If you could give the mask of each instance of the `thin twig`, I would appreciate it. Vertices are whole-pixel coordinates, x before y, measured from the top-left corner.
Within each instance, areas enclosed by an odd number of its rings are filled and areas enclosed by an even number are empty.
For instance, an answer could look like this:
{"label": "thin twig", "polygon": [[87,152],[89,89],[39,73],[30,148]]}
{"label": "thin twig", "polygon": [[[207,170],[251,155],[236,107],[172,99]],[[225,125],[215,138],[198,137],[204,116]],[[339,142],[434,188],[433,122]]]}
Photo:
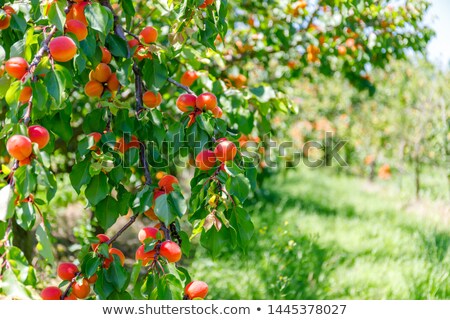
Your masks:
{"label": "thin twig", "polygon": [[174,80],[174,79],[170,77],[166,80],[171,83],[187,92],[187,93],[195,95],[195,93],[188,87]]}
{"label": "thin twig", "polygon": [[116,241],[118,237],[120,237],[122,233],[126,230],[136,221],[138,215],[134,214],[135,215],[131,216],[128,222],[113,236],[105,243],[109,245],[111,244],[115,241]]}
{"label": "thin twig", "polygon": [[167,228],[163,222],[161,222],[160,230],[162,230],[163,231],[165,235],[165,239],[167,240],[171,240],[171,237],[169,229]]}
{"label": "thin twig", "polygon": [[131,36],[140,42],[140,40],[139,36],[138,36],[135,34],[125,29],[124,28],[124,32],[129,35]]}

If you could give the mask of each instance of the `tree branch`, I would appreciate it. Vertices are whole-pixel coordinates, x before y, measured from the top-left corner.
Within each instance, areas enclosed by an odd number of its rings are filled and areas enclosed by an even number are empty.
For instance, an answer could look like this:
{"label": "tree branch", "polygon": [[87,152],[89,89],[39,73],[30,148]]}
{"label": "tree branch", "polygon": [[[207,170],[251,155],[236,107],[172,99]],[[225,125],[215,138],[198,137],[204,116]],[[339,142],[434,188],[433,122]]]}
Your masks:
{"label": "tree branch", "polygon": [[188,87],[174,80],[174,79],[170,77],[166,80],[171,83],[178,87],[178,88],[182,89],[188,93],[191,94],[195,95],[195,93]]}
{"label": "tree branch", "polygon": [[112,244],[115,240],[116,242],[117,238],[121,236],[123,232],[129,228],[136,220],[138,215],[134,214],[124,226],[113,236],[105,243],[109,245]]}

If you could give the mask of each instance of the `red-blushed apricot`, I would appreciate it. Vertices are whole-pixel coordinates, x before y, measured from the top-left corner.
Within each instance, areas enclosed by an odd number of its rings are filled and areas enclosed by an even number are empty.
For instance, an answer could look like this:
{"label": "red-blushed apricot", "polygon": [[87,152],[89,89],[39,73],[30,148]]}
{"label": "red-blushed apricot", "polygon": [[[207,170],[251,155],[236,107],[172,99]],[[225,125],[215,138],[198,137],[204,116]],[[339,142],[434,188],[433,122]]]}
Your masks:
{"label": "red-blushed apricot", "polygon": [[65,300],[77,300],[77,297],[72,293],[70,294],[63,299]]}
{"label": "red-blushed apricot", "polygon": [[134,38],[132,39],[127,42],[129,47],[129,48],[133,48],[139,46],[137,45],[141,45],[140,44],[139,40],[138,40]]}
{"label": "red-blushed apricot", "polygon": [[99,245],[99,244],[104,243],[110,240],[110,239],[107,235],[103,234],[96,235],[96,236],[99,241],[98,243],[93,243],[91,244],[91,248],[95,251],[96,251]]}
{"label": "red-blushed apricot", "polygon": [[215,166],[217,160],[214,152],[209,150],[202,150],[197,156],[195,160],[196,165],[200,170],[205,171],[209,170]]}
{"label": "red-blushed apricot", "polygon": [[338,54],[341,55],[345,55],[347,51],[346,47],[342,45],[338,46]]}
{"label": "red-blushed apricot", "polygon": [[193,111],[196,105],[196,102],[197,98],[195,95],[185,93],[187,94],[181,94],[178,98],[176,102],[176,104],[179,110],[183,112],[186,112]]}
{"label": "red-blushed apricot", "polygon": [[29,67],[28,63],[24,58],[20,57],[14,57],[9,59],[9,60],[5,62],[5,69],[6,71],[10,76],[20,80],[27,72]]}
{"label": "red-blushed apricot", "polygon": [[165,175],[165,176],[161,178],[162,179],[158,182],[158,186],[167,193],[169,193],[173,191],[174,190],[173,185],[174,184],[179,184],[179,182],[177,178],[175,176],[171,175]]}
{"label": "red-blushed apricot", "polygon": [[94,144],[96,144],[101,140],[102,134],[97,132],[93,132],[88,135],[88,136],[92,137],[94,141]]}
{"label": "red-blushed apricot", "polygon": [[120,83],[117,77],[116,73],[113,73],[109,79],[108,78],[107,84],[107,88],[112,91],[118,91],[120,86]]}
{"label": "red-blushed apricot", "polygon": [[41,294],[41,298],[44,300],[60,300],[61,296],[62,296],[62,292],[59,288],[54,286],[50,286],[42,290]]}
{"label": "red-blushed apricot", "polygon": [[206,296],[208,292],[208,286],[205,282],[201,281],[191,281],[185,288],[185,295],[191,300],[198,298],[204,299]]}
{"label": "red-blushed apricot", "polygon": [[105,47],[101,47],[102,53],[102,58],[101,62],[104,63],[109,64],[111,62],[112,58],[111,52],[106,48]]}
{"label": "red-blushed apricot", "polygon": [[23,166],[31,164],[31,158],[29,157],[22,160],[19,160],[19,165],[20,167]]}
{"label": "red-blushed apricot", "polygon": [[88,278],[87,279],[87,280],[89,284],[93,284],[97,281],[98,277],[97,273],[96,275],[95,273],[94,275]]}
{"label": "red-blushed apricot", "polygon": [[140,148],[140,143],[136,136],[132,135],[131,138],[130,142],[126,143],[124,138],[122,137],[117,140],[116,145],[116,149],[120,151],[121,153],[125,153],[127,151],[131,148]]}
{"label": "red-blushed apricot", "polygon": [[74,34],[78,40],[79,42],[87,38],[88,32],[86,25],[82,23],[82,22],[78,20],[73,19],[71,20],[66,21],[66,25],[65,32],[69,32]]}
{"label": "red-blushed apricot", "polygon": [[234,143],[230,141],[221,141],[216,147],[214,151],[214,153],[216,157],[220,162],[224,162],[228,161],[233,160],[237,153],[237,149]]}
{"label": "red-blushed apricot", "polygon": [[136,49],[133,56],[135,58],[139,61],[141,61],[144,59],[152,59],[152,54],[148,49],[148,48],[142,45],[139,45]]}
{"label": "red-blushed apricot", "polygon": [[160,197],[161,196],[166,193],[164,190],[159,189],[155,189],[153,195],[153,201],[155,204],[156,199]]}
{"label": "red-blushed apricot", "polygon": [[158,31],[153,27],[149,26],[147,27],[146,27],[141,31],[139,35],[140,37],[143,41],[144,42],[148,44],[156,42],[156,41],[158,37]]}
{"label": "red-blushed apricot", "polygon": [[138,238],[141,243],[144,243],[145,239],[152,238],[152,239],[156,239],[159,231],[158,229],[151,227],[145,227],[141,229],[138,234]]}
{"label": "red-blushed apricot", "polygon": [[218,107],[215,107],[212,111],[212,113],[215,118],[221,118],[223,114],[223,112],[221,108],[217,106]]}
{"label": "red-blushed apricot", "polygon": [[214,2],[214,0],[206,0],[202,3],[204,4],[202,4],[198,7],[203,9],[210,5],[212,5]]}
{"label": "red-blushed apricot", "polygon": [[151,207],[151,208],[144,212],[144,215],[148,217],[150,219],[156,221],[158,220],[158,218],[155,213],[153,207]]}
{"label": "red-blushed apricot", "polygon": [[93,76],[93,79],[98,81],[99,82],[104,83],[108,81],[112,74],[112,72],[109,66],[105,63],[99,63],[93,71],[92,78]]}
{"label": "red-blushed apricot", "polygon": [[5,5],[2,9],[7,13],[5,14],[11,15],[16,13],[16,12],[13,7],[9,6],[10,5]]}
{"label": "red-blushed apricot", "polygon": [[1,19],[0,17],[0,30],[4,30],[8,28],[10,26],[11,16],[9,14],[5,14]]}
{"label": "red-blushed apricot", "polygon": [[73,20],[71,19],[77,20],[81,22],[87,26],[88,24],[84,11],[86,6],[89,4],[87,1],[79,1],[79,2],[72,5],[69,11],[66,16],[66,20]]}
{"label": "red-blushed apricot", "polygon": [[28,103],[32,95],[32,88],[28,86],[26,86],[21,90],[18,101],[22,103]]}
{"label": "red-blushed apricot", "polygon": [[6,147],[9,154],[13,157],[18,160],[23,160],[27,158],[31,155],[32,151],[32,144],[31,140],[27,137],[22,135],[12,135],[7,142]]}
{"label": "red-blushed apricot", "polygon": [[74,57],[77,52],[77,47],[74,41],[70,38],[66,36],[61,36],[54,38],[50,41],[49,46],[49,50],[51,55],[55,61],[60,62],[65,62],[69,61]]}
{"label": "red-blushed apricot", "polygon": [[145,252],[145,245],[141,245],[137,250],[136,252],[135,259],[137,260],[141,260],[143,265],[144,266],[145,266],[151,261],[153,261],[156,253],[155,249],[148,252]]}
{"label": "red-blushed apricot", "polygon": [[47,129],[41,126],[37,125],[33,125],[28,128],[28,135],[31,141],[38,144],[39,148],[40,149],[44,148],[48,143],[50,139],[50,137],[49,133]]}
{"label": "red-blushed apricot", "polygon": [[60,263],[58,266],[57,271],[57,275],[63,280],[71,281],[77,274],[79,271],[78,267],[75,264],[66,262],[64,263]]}
{"label": "red-blushed apricot", "polygon": [[104,88],[103,84],[95,80],[90,80],[92,81],[87,82],[84,88],[85,94],[90,97],[101,97],[103,93],[104,89]]}
{"label": "red-blushed apricot", "polygon": [[216,106],[217,108],[217,99],[215,95],[211,93],[208,92],[200,94],[197,98],[196,103],[197,108],[201,109],[202,110],[204,109],[212,111]]}
{"label": "red-blushed apricot", "polygon": [[90,291],[90,287],[88,282],[86,279],[82,279],[82,284],[78,284],[78,282],[75,282],[72,287],[72,293],[79,299],[84,299],[89,295]]}
{"label": "red-blushed apricot", "polygon": [[161,244],[160,249],[160,255],[166,258],[170,263],[174,262],[178,262],[181,258],[182,254],[181,249],[178,244],[170,240],[166,240]]}
{"label": "red-blushed apricot", "polygon": [[119,257],[121,265],[124,266],[125,262],[125,256],[122,251],[116,248],[110,248],[109,251],[109,258],[106,258],[103,262],[103,268],[108,269],[110,265],[113,261],[114,259],[113,255],[117,255]]}
{"label": "red-blushed apricot", "polygon": [[154,108],[160,105],[162,101],[162,97],[160,93],[158,92],[156,95],[155,93],[151,91],[148,91],[143,94],[143,101],[144,105],[150,108]]}
{"label": "red-blushed apricot", "polygon": [[198,77],[198,76],[197,72],[193,71],[186,71],[182,76],[180,80],[180,83],[188,87],[192,85]]}

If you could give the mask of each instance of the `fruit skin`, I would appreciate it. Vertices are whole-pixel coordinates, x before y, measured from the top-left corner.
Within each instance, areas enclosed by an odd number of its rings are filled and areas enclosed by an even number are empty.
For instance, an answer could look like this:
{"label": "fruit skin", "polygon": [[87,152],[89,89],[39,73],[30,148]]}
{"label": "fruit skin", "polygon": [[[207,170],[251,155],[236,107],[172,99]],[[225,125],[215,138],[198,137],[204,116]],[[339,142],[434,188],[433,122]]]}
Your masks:
{"label": "fruit skin", "polygon": [[197,96],[190,94],[185,93],[187,94],[181,94],[178,98],[176,102],[176,104],[179,110],[183,112],[186,112],[193,111],[196,105]]}
{"label": "fruit skin", "polygon": [[101,47],[102,53],[102,58],[101,62],[104,63],[109,64],[111,61],[112,60],[112,56],[110,52],[107,48],[103,47]]}
{"label": "fruit skin", "polygon": [[72,293],[70,294],[63,299],[65,300],[77,300],[77,297]]}
{"label": "fruit skin", "polygon": [[59,288],[54,286],[52,286],[45,288],[41,293],[41,298],[44,300],[60,300],[62,293],[62,292]]}
{"label": "fruit skin", "polygon": [[71,20],[66,21],[66,25],[65,32],[69,32],[74,34],[78,40],[79,42],[87,38],[88,32],[86,25],[82,23],[82,22],[78,20],[73,19]]}
{"label": "fruit skin", "polygon": [[212,113],[215,118],[221,118],[223,114],[223,112],[221,108],[217,106],[218,107],[215,107],[212,111]]}
{"label": "fruit skin", "polygon": [[144,105],[150,108],[154,108],[160,105],[162,101],[162,97],[160,93],[158,92],[156,95],[155,93],[151,91],[148,91],[143,94],[143,101]]}
{"label": "fruit skin", "polygon": [[228,161],[233,160],[237,153],[237,149],[234,143],[230,141],[221,141],[216,147],[214,151],[214,153],[216,157],[220,162],[224,162]]}
{"label": "fruit skin", "polygon": [[107,235],[103,234],[99,234],[96,236],[99,241],[100,242],[91,244],[91,247],[95,252],[100,243],[104,243],[110,240],[110,239]]}
{"label": "fruit skin", "polygon": [[144,212],[144,215],[148,217],[150,219],[156,221],[158,220],[158,218],[155,213],[153,207],[150,208],[150,209]]}
{"label": "fruit skin", "polygon": [[89,278],[87,278],[87,280],[90,284],[94,284],[97,280],[98,278],[97,274],[95,274]]}
{"label": "fruit skin", "polygon": [[124,137],[119,138],[116,143],[116,147],[114,147],[122,153],[124,153],[127,151],[131,148],[140,148],[140,143],[136,136],[132,136],[130,142],[126,143]]}
{"label": "fruit skin", "polygon": [[9,60],[5,62],[5,69],[6,71],[10,76],[20,80],[27,72],[29,67],[28,63],[24,58],[20,57],[14,57],[9,59]]}
{"label": "fruit skin", "polygon": [[93,138],[94,143],[95,144],[88,149],[92,150],[96,150],[97,148],[96,144],[101,140],[102,134],[97,132],[93,132],[88,135],[88,136]]}
{"label": "fruit skin", "polygon": [[4,18],[0,20],[0,30],[4,30],[8,28],[10,25],[11,16],[8,14],[7,14],[3,17]]}
{"label": "fruit skin", "polygon": [[48,143],[50,139],[50,137],[49,133],[46,128],[43,127],[38,125],[33,125],[28,128],[28,135],[31,141],[38,144],[39,148],[39,149],[43,149]]}
{"label": "fruit skin", "polygon": [[210,5],[212,5],[214,2],[214,0],[206,0],[202,3],[204,4],[202,4],[198,7],[203,9]]}
{"label": "fruit skin", "polygon": [[345,55],[347,51],[346,47],[342,45],[338,47],[338,54],[341,55]]}
{"label": "fruit skin", "polygon": [[170,263],[174,262],[178,262],[181,258],[182,254],[181,249],[178,244],[170,240],[167,240],[162,243],[160,247],[160,255],[166,258]]}
{"label": "fruit skin", "polygon": [[72,4],[71,9],[70,9],[66,16],[66,19],[69,20],[73,19],[77,20],[81,22],[85,25],[87,26],[88,24],[87,20],[84,13],[84,10],[88,3],[87,1],[75,1],[79,3]]}
{"label": "fruit skin", "polygon": [[31,164],[31,158],[26,158],[24,159],[19,161],[19,167]]}
{"label": "fruit skin", "polygon": [[58,276],[63,280],[71,281],[77,274],[79,271],[78,267],[75,264],[71,263],[61,263],[58,265],[57,272]]}
{"label": "fruit skin", "polygon": [[133,48],[138,46],[141,43],[136,39],[134,38],[132,39],[127,42],[129,47],[129,48]]}
{"label": "fruit skin", "polygon": [[84,280],[83,278],[82,283],[80,286],[76,281],[73,285],[72,288],[72,292],[76,297],[80,299],[84,299],[88,296],[90,292],[90,288],[89,283],[85,278]]}
{"label": "fruit skin", "polygon": [[141,61],[146,58],[151,59],[152,59],[152,54],[145,46],[141,45],[139,45],[136,49],[133,56],[135,58],[139,61]]}
{"label": "fruit skin", "polygon": [[198,74],[194,71],[186,71],[182,76],[180,80],[180,83],[188,87],[192,85],[198,77]]}
{"label": "fruit skin", "polygon": [[204,299],[206,296],[208,292],[208,286],[205,282],[201,281],[191,281],[185,288],[185,295],[191,300],[198,298]]}
{"label": "fruit skin", "polygon": [[18,101],[22,103],[27,103],[30,99],[32,95],[32,88],[28,86],[26,86],[21,90]]}
{"label": "fruit skin", "polygon": [[125,262],[125,256],[122,251],[116,248],[110,248],[109,251],[109,258],[106,258],[103,263],[103,268],[104,268],[108,269],[110,265],[113,261],[114,259],[113,255],[117,255],[119,257],[121,265],[124,266]]}
{"label": "fruit skin", "polygon": [[31,140],[27,137],[22,135],[13,135],[7,142],[6,147],[9,154],[13,157],[18,160],[23,160],[27,158],[31,155],[32,151],[32,144]]}
{"label": "fruit skin", "polygon": [[93,71],[92,77],[93,79],[99,81],[97,82],[103,83],[107,82],[110,77],[111,77],[112,73],[110,67],[105,63],[99,63]]}
{"label": "fruit skin", "polygon": [[152,239],[156,239],[159,231],[158,229],[151,227],[145,227],[140,230],[138,234],[138,238],[141,243],[144,243],[145,239],[152,238]]}
{"label": "fruit skin", "polygon": [[84,89],[86,95],[90,97],[101,97],[102,93],[103,95],[104,88],[103,84],[95,80],[90,80],[92,81],[87,82]]}
{"label": "fruit skin", "polygon": [[175,176],[171,175],[166,175],[158,182],[158,186],[162,189],[167,193],[169,193],[173,191],[174,190],[173,185],[174,184],[179,184],[179,183],[178,179]]}
{"label": "fruit skin", "polygon": [[142,260],[143,267],[144,266],[145,266],[151,261],[153,261],[156,253],[155,249],[148,252],[145,252],[145,245],[141,245],[137,250],[136,253],[136,257],[135,255],[136,260]]}
{"label": "fruit skin", "polygon": [[54,38],[50,41],[49,46],[50,53],[54,60],[58,62],[66,62],[71,60],[75,55],[77,51],[77,47],[75,43],[71,38],[64,36],[61,36]]}
{"label": "fruit skin", "polygon": [[202,110],[204,109],[212,111],[213,109],[217,107],[217,99],[215,95],[211,93],[208,92],[200,94],[197,98],[196,103],[197,108],[201,109]]}
{"label": "fruit skin", "polygon": [[140,37],[144,42],[148,44],[156,42],[156,41],[158,37],[158,31],[154,28],[150,26],[149,27],[145,27],[140,33]]}
{"label": "fruit skin", "polygon": [[110,77],[107,82],[107,88],[112,91],[118,91],[120,86],[120,82],[118,81],[116,73],[113,73]]}
{"label": "fruit skin", "polygon": [[196,165],[200,170],[205,171],[209,170],[215,166],[217,160],[214,152],[209,150],[202,150],[197,156],[195,160]]}

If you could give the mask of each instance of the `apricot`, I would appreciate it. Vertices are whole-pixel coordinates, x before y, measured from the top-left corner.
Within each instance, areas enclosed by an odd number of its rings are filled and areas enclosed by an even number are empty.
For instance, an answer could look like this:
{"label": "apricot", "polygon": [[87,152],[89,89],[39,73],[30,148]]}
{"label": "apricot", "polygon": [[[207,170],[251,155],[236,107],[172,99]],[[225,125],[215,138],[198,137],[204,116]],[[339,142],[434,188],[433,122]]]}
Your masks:
{"label": "apricot", "polygon": [[116,248],[110,248],[109,251],[109,258],[106,258],[103,263],[103,268],[109,268],[110,264],[112,263],[114,259],[113,255],[117,255],[119,257],[121,265],[124,266],[125,260],[125,256],[122,251]]}
{"label": "apricot", "polygon": [[166,193],[164,190],[159,189],[155,189],[153,195],[153,201],[155,202],[157,198]]}
{"label": "apricot", "polygon": [[93,137],[94,143],[96,144],[101,140],[102,134],[97,132],[93,132],[88,135],[89,136]]}
{"label": "apricot", "polygon": [[28,103],[32,95],[32,88],[28,86],[25,86],[21,91],[19,96],[19,100],[18,101],[22,103]]}
{"label": "apricot", "polygon": [[94,275],[88,278],[87,279],[88,283],[93,284],[97,281],[98,277],[97,273],[96,275],[95,273]]}
{"label": "apricot", "polygon": [[99,81],[97,82],[103,83],[107,82],[110,77],[111,77],[112,73],[110,67],[105,63],[99,63],[93,71],[92,77],[93,79]]}
{"label": "apricot", "polygon": [[151,227],[145,227],[141,229],[138,234],[138,238],[141,243],[144,243],[145,239],[152,238],[152,239],[156,239],[159,231],[158,229]]}
{"label": "apricot", "polygon": [[216,162],[216,158],[215,153],[209,150],[202,150],[197,156],[195,160],[196,165],[200,170],[205,171],[209,170],[215,166]]}
{"label": "apricot", "polygon": [[223,112],[221,108],[217,106],[218,107],[215,107],[212,111],[212,113],[215,118],[221,118],[223,114]]}
{"label": "apricot", "polygon": [[149,26],[147,27],[146,27],[141,31],[139,35],[140,37],[143,41],[144,42],[148,44],[156,42],[156,41],[158,37],[158,31],[153,27]]}
{"label": "apricot", "polygon": [[60,263],[58,266],[57,271],[57,275],[63,280],[71,281],[76,276],[79,271],[78,267],[75,264],[71,263]]}
{"label": "apricot", "polygon": [[342,45],[338,47],[338,54],[341,55],[345,55],[347,51],[346,47]]}
{"label": "apricot", "polygon": [[135,259],[137,260],[141,260],[143,265],[144,266],[145,266],[151,261],[153,261],[156,253],[155,249],[148,252],[145,252],[145,245],[141,245],[137,250],[136,252]]}
{"label": "apricot", "polygon": [[185,93],[187,94],[181,94],[178,98],[176,102],[176,104],[179,110],[183,112],[186,112],[193,111],[196,105],[196,102],[197,98],[195,95]]}
{"label": "apricot", "polygon": [[72,293],[70,294],[63,299],[65,300],[77,300],[77,297]]}
{"label": "apricot", "polygon": [[158,218],[155,213],[153,207],[151,207],[151,208],[144,212],[144,215],[148,217],[150,219],[156,221],[158,220]]}
{"label": "apricot", "polygon": [[109,241],[110,239],[107,235],[103,234],[98,234],[96,236],[99,241],[100,242],[91,244],[91,248],[95,251],[96,251],[100,243],[101,244]]}
{"label": "apricot", "polygon": [[23,166],[31,164],[31,158],[26,158],[24,159],[19,161],[19,165],[20,167]]}
{"label": "apricot", "polygon": [[208,286],[205,282],[201,281],[191,281],[185,288],[185,295],[191,300],[198,298],[204,299],[206,296],[208,292]]}
{"label": "apricot", "polygon": [[237,149],[234,143],[230,141],[221,141],[216,147],[214,151],[214,153],[216,157],[220,162],[224,162],[228,161],[233,160],[237,153]]}
{"label": "apricot", "polygon": [[66,21],[66,25],[65,32],[69,32],[74,34],[78,40],[79,42],[87,38],[88,32],[86,25],[82,23],[82,22],[78,20],[73,19],[71,20]]}
{"label": "apricot", "polygon": [[9,59],[9,60],[5,62],[5,69],[8,74],[12,77],[20,80],[27,72],[29,67],[28,63],[24,58],[20,57],[14,57]]}
{"label": "apricot", "polygon": [[12,135],[7,142],[6,147],[9,154],[13,157],[18,160],[23,160],[27,158],[31,155],[32,151],[32,144],[31,140],[27,137],[22,135]]}
{"label": "apricot", "polygon": [[158,182],[158,186],[167,193],[169,193],[173,191],[174,190],[173,185],[174,184],[179,184],[179,182],[177,178],[175,176],[171,175],[166,175]]}
{"label": "apricot", "polygon": [[102,58],[101,62],[104,63],[109,64],[111,61],[112,60],[112,56],[110,52],[107,48],[103,47],[101,47],[102,53]]}
{"label": "apricot", "polygon": [[182,254],[181,249],[178,244],[170,240],[166,240],[161,244],[160,249],[160,255],[166,258],[170,263],[174,262],[178,262],[181,258]]}
{"label": "apricot", "polygon": [[122,137],[117,140],[116,145],[116,149],[120,151],[121,153],[125,153],[127,151],[131,148],[140,148],[140,143],[136,136],[132,136],[130,142],[126,143],[124,138]]}
{"label": "apricot", "polygon": [[62,292],[59,288],[54,286],[50,286],[42,290],[41,294],[41,298],[44,300],[60,300],[62,293]]}
{"label": "apricot", "polygon": [[212,5],[214,2],[214,0],[206,0],[202,3],[204,4],[202,4],[198,7],[203,9],[210,5]]}
{"label": "apricot", "polygon": [[52,56],[55,61],[60,62],[66,62],[71,60],[75,55],[77,51],[77,47],[74,41],[70,38],[66,36],[61,36],[54,38],[50,41],[49,46],[50,55]]}
{"label": "apricot", "polygon": [[101,97],[103,93],[104,89],[104,88],[103,84],[95,80],[92,80],[87,83],[86,84],[84,90],[86,95],[90,97]]}
{"label": "apricot", "polygon": [[159,180],[161,180],[166,174],[166,173],[162,171],[158,171],[156,175],[156,179]]}
{"label": "apricot", "polygon": [[107,84],[107,88],[111,91],[118,91],[120,87],[120,83],[117,77],[116,73],[113,73],[109,79],[108,78]]}
{"label": "apricot", "polygon": [[81,285],[76,282],[73,284],[72,289],[72,293],[79,299],[84,299],[88,296],[90,292],[90,288],[89,283],[86,279],[82,279],[82,283]]}
{"label": "apricot", "polygon": [[33,125],[28,128],[28,134],[31,141],[38,144],[39,148],[39,149],[43,149],[48,143],[50,139],[50,137],[49,133],[46,128],[43,127],[38,125]]}
{"label": "apricot", "polygon": [[148,91],[143,94],[143,101],[144,105],[150,108],[154,108],[160,105],[162,101],[162,97],[160,93],[158,92],[156,95],[155,93],[151,91]]}
{"label": "apricot", "polygon": [[0,20],[0,30],[3,30],[7,29],[10,25],[11,17],[9,14],[5,14]]}
{"label": "apricot", "polygon": [[132,39],[127,42],[129,47],[129,48],[133,48],[138,46],[141,43],[136,39],[134,38]]}
{"label": "apricot", "polygon": [[217,108],[217,99],[215,95],[211,93],[207,92],[208,93],[203,93],[198,96],[196,102],[196,107],[202,110],[204,109],[212,111],[216,106]]}
{"label": "apricot", "polygon": [[73,4],[70,9],[66,16],[66,20],[73,20],[71,19],[77,20],[81,22],[85,25],[87,26],[88,24],[87,20],[85,16],[84,10],[88,3],[87,1],[78,1],[78,3]]}
{"label": "apricot", "polygon": [[180,80],[180,83],[188,87],[192,85],[198,77],[197,73],[194,71],[186,71],[182,76]]}
{"label": "apricot", "polygon": [[141,45],[139,45],[136,49],[134,54],[133,56],[139,61],[141,61],[146,58],[151,59],[152,59],[152,54],[145,46]]}

